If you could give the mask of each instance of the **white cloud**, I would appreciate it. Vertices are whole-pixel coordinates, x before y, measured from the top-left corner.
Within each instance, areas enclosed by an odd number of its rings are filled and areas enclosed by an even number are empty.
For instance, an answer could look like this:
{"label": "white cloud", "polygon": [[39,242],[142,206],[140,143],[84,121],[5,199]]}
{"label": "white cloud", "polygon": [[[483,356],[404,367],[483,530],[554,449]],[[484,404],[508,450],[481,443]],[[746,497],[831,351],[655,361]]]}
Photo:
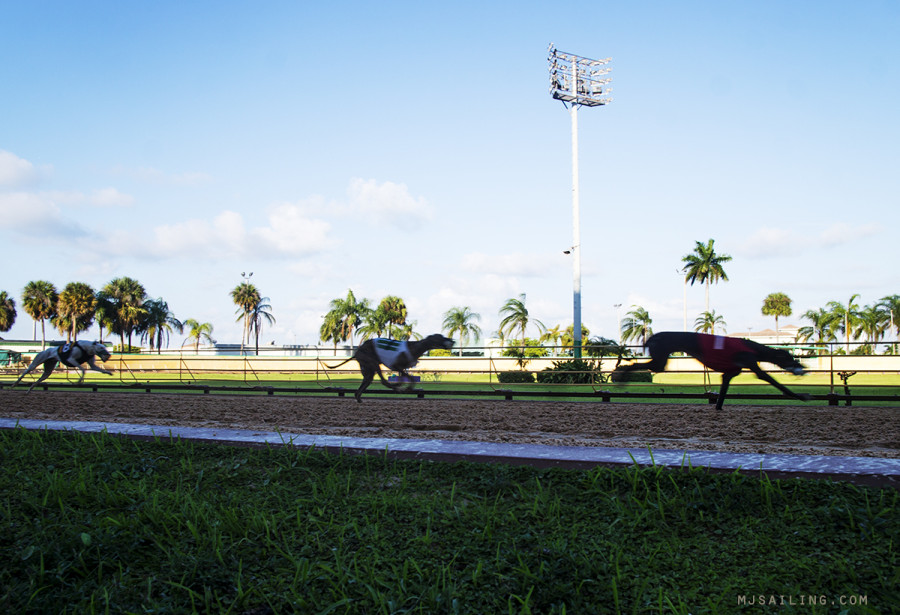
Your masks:
{"label": "white cloud", "polygon": [[112,187],[95,190],[88,199],[89,203],[99,206],[107,207],[112,206],[126,206],[130,205],[134,202],[134,198],[130,195],[123,193]]}
{"label": "white cloud", "polygon": [[767,258],[791,255],[801,253],[808,241],[791,230],[787,229],[763,227],[754,232],[738,248],[741,253],[750,258]]}
{"label": "white cloud", "polygon": [[209,174],[198,172],[168,173],[152,167],[126,168],[121,166],[113,167],[113,173],[119,175],[123,175],[132,179],[148,183],[181,186],[195,186],[205,184],[211,182],[212,178]]}
{"label": "white cloud", "polygon": [[0,186],[17,187],[23,186],[36,182],[39,176],[39,173],[32,163],[15,155],[10,152],[4,150],[0,150]]}
{"label": "white cloud", "polygon": [[289,204],[280,204],[269,209],[265,226],[249,227],[240,213],[226,210],[210,220],[192,219],[173,224],[161,225],[152,229],[150,239],[143,239],[139,234],[128,232],[117,232],[110,241],[110,251],[116,254],[158,258],[178,258],[189,257],[209,259],[249,256],[264,259],[275,259],[301,257],[330,248],[334,242],[329,236],[331,228],[330,223],[307,216],[302,207]]}
{"label": "white cloud", "polygon": [[322,220],[314,219],[307,216],[301,207],[287,204],[272,207],[268,214],[268,226],[255,229],[251,233],[258,242],[258,249],[273,249],[277,252],[286,255],[303,255],[322,250],[330,246],[332,241],[327,237],[332,225]]}
{"label": "white cloud", "polygon": [[22,234],[35,237],[54,236],[69,236],[76,237],[86,235],[85,230],[76,222],[64,219],[59,208],[54,201],[41,195],[25,192],[13,192],[11,193],[0,193],[0,228],[10,229]]}
{"label": "white cloud", "polygon": [[88,194],[77,190],[57,191],[45,191],[37,193],[38,197],[59,205],[87,205],[99,207],[114,207],[129,206],[133,204],[135,200],[133,196],[122,192],[115,188],[109,187],[95,190]]}
{"label": "white cloud", "polygon": [[844,223],[839,223],[826,228],[817,235],[804,234],[792,229],[763,227],[757,230],[738,246],[738,250],[743,256],[762,259],[775,257],[796,256],[815,249],[828,249],[857,242],[877,234],[881,231],[881,227],[875,224],[854,226]]}
{"label": "white cloud", "polygon": [[348,191],[350,213],[360,213],[379,225],[396,227],[405,230],[418,228],[432,217],[433,211],[423,198],[415,198],[410,194],[407,185],[386,181],[379,184],[374,180],[364,180],[356,178],[351,181]]}
{"label": "white cloud", "polygon": [[879,226],[875,224],[864,225],[853,227],[845,223],[837,223],[826,229],[820,235],[817,242],[821,247],[834,247],[854,242],[874,235],[881,231]]}
{"label": "white cloud", "polygon": [[529,254],[515,253],[500,255],[490,255],[482,253],[471,253],[464,256],[462,260],[462,268],[473,273],[490,274],[505,276],[540,277],[560,269],[559,259],[548,258],[547,254]]}

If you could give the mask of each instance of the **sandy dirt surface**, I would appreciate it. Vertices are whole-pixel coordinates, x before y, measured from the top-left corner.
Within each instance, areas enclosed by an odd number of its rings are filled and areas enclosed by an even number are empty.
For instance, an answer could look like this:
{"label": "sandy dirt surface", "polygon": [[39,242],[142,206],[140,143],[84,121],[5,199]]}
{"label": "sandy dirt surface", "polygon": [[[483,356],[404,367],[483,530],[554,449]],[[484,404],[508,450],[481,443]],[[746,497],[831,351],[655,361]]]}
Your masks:
{"label": "sandy dirt surface", "polygon": [[247,429],[309,434],[551,444],[558,445],[630,447],[665,449],[820,455],[843,455],[900,458],[900,408],[890,407],[792,405],[788,406],[727,405],[721,412],[708,405],[575,402],[447,400],[419,399],[408,396],[371,397],[358,404],[352,398],[279,396],[173,395],[168,394],[2,390],[0,394],[0,417],[25,419],[91,421]]}

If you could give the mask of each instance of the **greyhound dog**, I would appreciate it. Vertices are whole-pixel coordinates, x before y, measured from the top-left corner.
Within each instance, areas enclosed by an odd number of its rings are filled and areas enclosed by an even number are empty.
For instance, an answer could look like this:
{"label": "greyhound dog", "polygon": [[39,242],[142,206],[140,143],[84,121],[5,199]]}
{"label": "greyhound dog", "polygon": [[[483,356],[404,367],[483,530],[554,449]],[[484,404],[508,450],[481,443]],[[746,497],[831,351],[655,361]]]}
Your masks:
{"label": "greyhound dog", "polygon": [[612,373],[613,382],[622,381],[621,375],[630,371],[648,369],[654,372],[663,372],[669,357],[674,352],[683,352],[693,357],[710,369],[722,373],[722,381],[715,408],[721,410],[731,380],[745,368],[755,373],[757,377],[769,383],[786,395],[804,401],[810,400],[810,396],[806,394],[795,394],[775,380],[759,366],[759,362],[771,363],[797,375],[804,375],[804,366],[785,350],[772,348],[750,340],[698,333],[684,332],[661,332],[650,337],[645,345],[651,357],[650,361],[632,364],[618,368]]}
{"label": "greyhound dog", "polygon": [[384,385],[394,390],[404,388],[386,381],[379,365],[383,364],[390,369],[399,372],[401,381],[411,382],[407,370],[413,367],[421,356],[430,350],[442,348],[447,349],[452,348],[454,341],[440,334],[433,334],[419,341],[401,342],[378,338],[364,341],[357,349],[351,357],[334,366],[326,365],[328,369],[335,369],[354,359],[358,362],[363,377],[363,381],[355,393],[356,400],[361,403],[361,396],[371,383],[377,373]]}
{"label": "greyhound dog", "polygon": [[16,386],[24,376],[34,370],[39,366],[43,365],[43,374],[28,389],[29,393],[38,384],[48,378],[58,363],[78,369],[80,373],[79,385],[84,379],[86,371],[81,365],[86,362],[91,369],[111,376],[112,372],[97,366],[94,357],[99,356],[103,362],[109,359],[110,353],[104,345],[98,342],[88,342],[77,341],[73,343],[47,348],[36,355],[33,361],[22,373],[12,387]]}

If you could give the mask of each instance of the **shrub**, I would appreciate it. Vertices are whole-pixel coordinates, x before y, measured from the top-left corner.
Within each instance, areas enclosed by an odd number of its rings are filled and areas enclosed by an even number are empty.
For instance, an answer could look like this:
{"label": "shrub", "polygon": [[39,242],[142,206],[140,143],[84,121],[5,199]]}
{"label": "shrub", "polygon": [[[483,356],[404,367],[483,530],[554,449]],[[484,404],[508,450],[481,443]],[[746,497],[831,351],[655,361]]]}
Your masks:
{"label": "shrub", "polygon": [[532,372],[526,371],[506,371],[497,373],[498,381],[502,383],[531,383],[535,382],[535,376]]}
{"label": "shrub", "polygon": [[619,361],[620,359],[634,355],[627,346],[621,345],[615,341],[607,338],[599,337],[595,337],[586,341],[583,346],[583,351],[588,355],[594,357],[618,357]]}
{"label": "shrub", "polygon": [[540,341],[530,338],[525,338],[525,346],[519,346],[517,341],[512,342],[514,345],[506,347],[502,352],[502,356],[509,357],[530,359],[544,357],[549,355],[549,350],[540,343]]}
{"label": "shrub", "polygon": [[606,382],[606,377],[599,370],[599,363],[577,359],[572,360],[554,362],[552,367],[546,368],[537,374],[537,382],[545,384],[596,384]]}
{"label": "shrub", "polygon": [[439,348],[437,349],[433,349],[428,351],[427,355],[433,357],[446,357],[453,356],[453,352],[449,349]]}
{"label": "shrub", "polygon": [[649,370],[635,370],[637,371],[625,372],[619,372],[614,381],[617,382],[629,382],[652,383],[652,379],[653,373]]}
{"label": "shrub", "polygon": [[140,353],[142,349],[138,346],[134,346],[128,345],[122,346],[121,344],[117,344],[112,347],[111,352],[115,354],[129,354]]}

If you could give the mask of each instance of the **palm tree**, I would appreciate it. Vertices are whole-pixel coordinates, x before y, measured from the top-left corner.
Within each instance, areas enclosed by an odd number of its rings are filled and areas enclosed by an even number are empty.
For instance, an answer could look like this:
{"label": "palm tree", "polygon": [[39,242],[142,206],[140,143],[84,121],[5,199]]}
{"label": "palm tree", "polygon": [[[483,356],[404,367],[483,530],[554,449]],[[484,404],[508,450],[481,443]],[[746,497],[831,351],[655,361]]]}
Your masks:
{"label": "palm tree", "polygon": [[113,325],[112,332],[119,335],[122,346],[122,351],[125,352],[125,337],[129,338],[127,348],[131,349],[132,333],[144,317],[145,311],[143,305],[146,298],[146,292],[143,286],[138,281],[128,277],[121,277],[111,280],[101,291],[108,297],[114,308],[115,315]]}
{"label": "palm tree", "polygon": [[814,338],[814,343],[818,345],[823,345],[836,339],[834,331],[834,315],[820,307],[818,310],[807,310],[800,318],[808,320],[813,324],[809,326],[800,327],[798,331],[798,339],[802,341],[808,341]]}
{"label": "palm tree", "polygon": [[731,256],[723,254],[716,254],[713,239],[709,239],[705,245],[699,241],[695,242],[694,252],[685,256],[681,259],[685,264],[682,270],[685,274],[685,280],[692,285],[697,281],[706,285],[706,312],[709,312],[709,293],[710,283],[717,283],[720,279],[727,282],[729,278],[721,265],[732,260]]}
{"label": "palm tree", "polygon": [[[574,324],[570,324],[560,336],[560,343],[564,350],[569,351],[573,351],[575,342],[574,333]],[[582,322],[581,327],[581,340],[589,340],[590,334],[590,330]]]}
{"label": "palm tree", "polygon": [[837,301],[832,301],[827,304],[827,307],[834,319],[834,326],[837,331],[845,334],[846,353],[850,354],[850,337],[854,328],[858,326],[860,317],[860,306],[854,301],[861,295],[857,294],[853,294],[846,305],[842,304]]}
{"label": "palm tree", "polygon": [[554,327],[546,329],[544,333],[539,339],[542,344],[549,342],[552,347],[554,347],[554,354],[559,354],[560,341],[564,334],[564,333],[561,329],[561,325],[555,325]]}
{"label": "palm tree", "polygon": [[388,336],[392,338],[395,337],[395,333],[401,329],[405,325],[408,314],[407,307],[402,298],[395,296],[386,296],[381,301],[376,311],[381,312],[386,320],[387,326]]}
{"label": "palm tree", "polygon": [[538,320],[530,317],[525,304],[526,295],[522,292],[519,299],[510,298],[499,311],[500,316],[503,317],[499,325],[500,331],[507,335],[518,329],[521,333],[521,345],[524,349],[526,336],[525,332],[528,324],[534,323],[538,328],[541,335],[547,328]]}
{"label": "palm tree", "polygon": [[874,352],[874,348],[883,337],[890,324],[887,314],[877,308],[877,306],[866,306],[859,311],[857,325],[854,331],[854,336],[858,338],[863,337],[866,339],[866,353],[870,354]]}
{"label": "palm tree", "polygon": [[640,306],[633,305],[632,310],[628,312],[622,324],[621,331],[623,342],[640,339],[642,346],[646,345],[646,341],[653,333],[651,326],[652,320],[647,310]]}
{"label": "palm tree", "polygon": [[140,327],[142,342],[148,339],[151,350],[156,346],[157,354],[160,354],[163,343],[168,341],[169,335],[176,330],[179,334],[183,333],[184,326],[169,309],[168,304],[162,298],[146,300],[144,306],[146,313]]}
{"label": "palm tree", "polygon": [[694,327],[695,331],[704,333],[715,334],[716,328],[717,326],[721,327],[722,332],[724,333],[726,324],[722,316],[715,313],[715,311],[710,312],[704,312],[695,320]]}
{"label": "palm tree", "polygon": [[319,332],[320,340],[324,342],[332,341],[334,344],[334,354],[337,355],[336,351],[336,347],[339,341],[345,341],[341,339],[341,320],[336,311],[330,311],[325,316]]}
{"label": "palm tree", "polygon": [[276,320],[270,311],[271,307],[268,297],[262,297],[253,308],[250,317],[250,330],[255,332],[255,354],[259,356],[259,336],[261,332],[262,326],[264,320],[270,325],[275,324]]}
{"label": "palm tree", "polygon": [[66,333],[68,341],[76,341],[78,332],[88,330],[93,322],[96,303],[96,299],[93,288],[87,284],[79,282],[68,283],[59,295],[57,306],[57,313],[53,320],[60,332]]}
{"label": "palm tree", "polygon": [[361,313],[363,323],[357,326],[357,331],[360,335],[360,341],[381,337],[386,330],[390,333],[389,315],[380,305],[375,310],[368,309]]}
{"label": "palm tree", "polygon": [[422,335],[414,331],[417,321],[412,321],[397,327],[395,331],[398,340],[408,340],[413,339],[418,340],[422,339]]}
{"label": "palm tree", "polygon": [[212,338],[213,326],[211,323],[201,323],[195,319],[188,319],[183,322],[183,327],[188,330],[188,336],[184,342],[193,341],[194,343],[195,353],[199,354],[199,346],[201,341],[205,341],[209,344],[215,344],[215,340]]}
{"label": "palm tree", "polygon": [[234,288],[230,293],[231,298],[238,308],[235,313],[239,316],[235,321],[243,321],[241,344],[241,354],[244,354],[245,341],[249,343],[250,321],[251,315],[256,305],[260,302],[261,296],[257,288],[251,283],[244,281]]}
{"label": "palm tree", "polygon": [[11,329],[16,319],[17,314],[16,309],[15,300],[8,295],[6,291],[0,291],[0,332],[6,332]]}
{"label": "palm tree", "polygon": [[[358,301],[352,291],[348,289],[348,293],[345,299],[333,299],[330,303],[331,308],[325,319],[333,325],[335,333],[327,339],[335,340],[335,344],[339,341],[344,342],[348,340],[353,344],[353,331],[362,326],[367,314],[370,310],[368,299]],[[323,337],[323,341],[327,340]]]}
{"label": "palm tree", "polygon": [[878,309],[882,310],[886,315],[891,327],[894,331],[895,341],[900,334],[900,295],[895,294],[881,298],[877,304]]}
{"label": "palm tree", "polygon": [[40,280],[28,282],[23,290],[22,305],[27,314],[32,317],[35,322],[40,321],[42,334],[42,349],[46,346],[45,327],[45,321],[55,315],[58,296],[55,286],[49,281]]}
{"label": "palm tree", "polygon": [[792,301],[786,294],[780,292],[776,292],[768,295],[764,300],[761,310],[763,315],[775,317],[776,342],[778,341],[779,329],[778,322],[779,316],[790,316],[792,313],[791,305]]}
{"label": "palm tree", "polygon": [[114,303],[108,295],[102,290],[96,294],[95,319],[99,329],[99,341],[103,344],[103,335],[104,329],[111,331],[115,328],[115,320],[116,316]]}
{"label": "palm tree", "polygon": [[444,313],[444,319],[442,325],[442,332],[447,332],[449,337],[452,339],[455,332],[459,332],[459,339],[458,356],[462,356],[464,343],[467,342],[470,336],[474,336],[476,340],[481,336],[481,328],[473,321],[480,321],[481,317],[479,313],[475,313],[467,306],[463,307],[453,307]]}

